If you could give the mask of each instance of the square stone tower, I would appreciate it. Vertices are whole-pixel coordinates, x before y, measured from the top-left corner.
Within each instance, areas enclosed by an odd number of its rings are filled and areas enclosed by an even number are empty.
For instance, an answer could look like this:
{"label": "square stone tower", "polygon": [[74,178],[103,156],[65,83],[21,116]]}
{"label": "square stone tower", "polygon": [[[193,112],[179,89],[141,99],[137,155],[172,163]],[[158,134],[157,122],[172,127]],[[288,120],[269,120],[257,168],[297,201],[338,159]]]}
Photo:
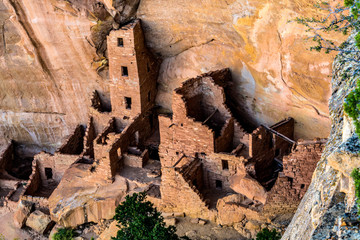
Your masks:
{"label": "square stone tower", "polygon": [[156,84],[158,72],[158,65],[146,47],[140,20],[134,20],[134,21],[120,28],[119,30],[111,31],[107,39],[108,54],[109,62],[110,87],[110,91],[112,107],[115,116],[125,119],[132,119],[139,114],[144,113],[153,107],[157,91]]}

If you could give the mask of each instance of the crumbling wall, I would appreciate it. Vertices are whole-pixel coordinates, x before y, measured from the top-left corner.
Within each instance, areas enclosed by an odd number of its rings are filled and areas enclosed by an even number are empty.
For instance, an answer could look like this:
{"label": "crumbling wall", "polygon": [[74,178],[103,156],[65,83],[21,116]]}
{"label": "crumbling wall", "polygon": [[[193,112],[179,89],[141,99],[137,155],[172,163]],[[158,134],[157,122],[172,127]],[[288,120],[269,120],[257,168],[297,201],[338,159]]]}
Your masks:
{"label": "crumbling wall", "polygon": [[177,171],[182,174],[183,178],[188,182],[191,182],[193,186],[195,186],[198,191],[202,191],[201,190],[203,187],[203,169],[201,161],[198,159],[194,159],[194,160],[185,165],[180,168],[176,168]]}
{"label": "crumbling wall", "polygon": [[229,177],[234,175],[238,172],[245,173],[245,168],[244,164],[248,161],[242,157],[238,157],[234,155],[225,153],[214,153],[205,156],[201,156],[203,160],[202,160],[204,172],[204,182],[205,188],[209,189],[216,190],[216,181],[222,181],[222,189],[217,189],[220,190],[229,192],[233,192],[230,186]]}
{"label": "crumbling wall", "polygon": [[[272,129],[278,132],[292,140],[294,139],[294,128],[295,122],[293,118],[288,118],[270,127]],[[289,154],[292,146],[292,144],[280,137],[276,136],[275,137],[274,141],[275,149],[275,155],[276,157],[280,157]]]}
{"label": "crumbling wall", "polygon": [[116,172],[120,170],[123,163],[120,162],[121,156],[128,151],[129,146],[136,144],[139,149],[143,149],[143,143],[153,134],[155,129],[151,127],[153,120],[154,116],[151,114],[146,116],[142,115],[137,116],[132,123],[125,128],[117,140],[112,146],[109,152],[112,171],[113,177]]}
{"label": "crumbling wall", "polygon": [[233,148],[234,128],[234,120],[233,118],[229,118],[226,122],[221,131],[221,132],[220,136],[215,139],[215,152],[230,152]]}
{"label": "crumbling wall", "polygon": [[25,195],[21,196],[21,198],[22,201],[27,201],[35,204],[35,208],[38,209],[48,209],[49,207],[49,203],[48,198],[44,197],[32,196],[28,195]]}
{"label": "crumbling wall", "polygon": [[177,121],[173,121],[169,118],[164,116],[159,116],[159,120],[161,141],[159,148],[159,154],[161,158],[161,162],[162,166],[173,166],[176,161],[184,154],[188,156],[195,156],[195,153],[209,153],[214,152],[214,135],[213,131],[206,126],[200,123],[188,118],[184,114],[182,119],[179,119],[180,115],[178,111],[179,118],[178,116]]}
{"label": "crumbling wall", "polygon": [[73,133],[64,141],[64,144],[56,151],[62,154],[81,154],[81,153],[83,150],[83,144],[84,138],[83,140],[85,133],[84,128],[82,125],[78,125],[75,129]]}
{"label": "crumbling wall", "polygon": [[243,128],[237,120],[234,120],[234,133],[233,142],[233,146],[237,146],[241,143],[248,147],[249,145],[249,135]]}
{"label": "crumbling wall", "polygon": [[92,158],[94,158],[94,139],[96,138],[96,134],[93,117],[89,117],[89,119],[87,125],[86,131],[85,133],[83,147],[84,145],[83,154],[83,155],[87,155],[91,157]]}
{"label": "crumbling wall", "polygon": [[[72,155],[56,153],[53,155],[43,152],[41,152],[34,157],[34,160],[37,161],[37,164],[41,178],[41,182],[43,185],[47,185],[49,181],[55,180],[58,184],[61,181],[62,177],[67,169],[75,162],[79,159],[79,155]],[[51,179],[48,177],[45,169],[51,169],[52,175]]]}
{"label": "crumbling wall", "polygon": [[322,151],[324,146],[321,142],[312,144],[305,144],[301,140],[294,151],[290,155],[283,157],[283,172],[279,173],[279,176],[270,192],[269,192],[266,204],[264,208],[264,214],[271,216],[279,215],[287,213],[294,213],[307,190],[311,182],[312,176],[317,164],[321,157]]}
{"label": "crumbling wall", "polygon": [[190,217],[199,217],[215,221],[216,211],[210,211],[207,206],[203,195],[199,191],[193,184],[190,179],[186,180],[181,172],[175,168],[166,167],[162,169],[162,183],[160,187],[161,194],[162,198],[162,205],[163,211],[168,212],[185,212],[186,215]]}
{"label": "crumbling wall", "polygon": [[[109,178],[109,179],[113,178],[118,171],[120,171],[124,164],[121,160],[124,153],[127,153],[129,146],[130,146],[136,143],[137,148],[144,149],[143,143],[154,133],[155,128],[153,128],[152,123],[154,122],[154,118],[153,114],[145,115],[140,114],[120,133],[118,135],[115,130],[116,128],[114,118],[109,122],[109,126],[104,131],[104,132],[97,137],[94,142],[95,161],[94,165],[96,173],[103,177]],[[142,159],[146,161],[146,156]]]}
{"label": "crumbling wall", "polygon": [[32,165],[32,172],[30,176],[26,186],[25,187],[25,195],[32,195],[38,190],[41,185],[41,177],[38,165],[38,162],[35,160],[33,160]]}
{"label": "crumbling wall", "polygon": [[[109,133],[114,132],[115,132],[116,128],[116,125],[115,118],[111,118],[108,123],[106,128],[98,135],[94,141],[94,147],[95,149],[95,145],[107,145],[107,137]],[[95,151],[96,154],[99,151]]]}
{"label": "crumbling wall", "polygon": [[145,166],[149,159],[149,154],[147,149],[145,149],[139,156],[132,154],[123,154],[123,164],[126,166],[142,168]]}
{"label": "crumbling wall", "polygon": [[285,176],[293,179],[293,188],[299,192],[300,199],[303,197],[309,186],[311,182],[312,176],[317,164],[321,157],[324,146],[322,142],[311,144],[302,144],[305,142],[299,141],[295,150],[289,155],[283,158],[283,172]]}
{"label": "crumbling wall", "polygon": [[271,167],[273,163],[273,160],[275,156],[274,146],[273,135],[268,132],[265,128],[261,126],[254,131],[249,137],[249,154],[253,159],[255,163],[255,169],[257,178],[260,182],[268,178],[272,174]]}

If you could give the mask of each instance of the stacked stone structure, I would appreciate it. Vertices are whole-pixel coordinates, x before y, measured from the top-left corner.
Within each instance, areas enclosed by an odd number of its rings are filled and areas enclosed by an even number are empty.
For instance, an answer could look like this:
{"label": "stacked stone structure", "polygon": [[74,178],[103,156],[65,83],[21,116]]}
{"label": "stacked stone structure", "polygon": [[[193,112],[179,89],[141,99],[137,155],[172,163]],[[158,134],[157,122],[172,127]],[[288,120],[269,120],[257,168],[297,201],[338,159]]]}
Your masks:
{"label": "stacked stone structure", "polygon": [[[65,141],[63,145],[53,154],[43,152],[35,156],[32,167],[32,174],[19,195],[23,201],[33,202],[38,209],[48,209],[53,220],[66,226],[75,226],[91,221],[97,222],[104,218],[111,218],[113,210],[127,193],[137,191],[149,191],[151,201],[164,212],[182,212],[191,217],[208,219],[225,225],[244,226],[250,221],[264,222],[269,219],[285,213],[293,213],[311,181],[311,174],[320,158],[322,142],[294,142],[294,119],[288,118],[272,126],[260,126],[252,131],[247,131],[239,124],[244,120],[242,116],[231,103],[232,98],[230,89],[232,85],[231,71],[227,68],[207,73],[186,81],[178,88],[174,90],[172,101],[172,114],[160,115],[155,111],[156,83],[158,71],[158,64],[146,47],[140,21],[136,20],[127,25],[111,32],[107,39],[109,58],[109,79],[110,98],[95,90],[90,108],[89,120],[86,129],[79,125]],[[8,151],[4,151],[0,161],[0,168],[4,173],[11,158]],[[152,158],[158,154],[160,158],[161,169],[150,169],[149,165],[159,163]],[[0,178],[0,189],[4,182]]]}

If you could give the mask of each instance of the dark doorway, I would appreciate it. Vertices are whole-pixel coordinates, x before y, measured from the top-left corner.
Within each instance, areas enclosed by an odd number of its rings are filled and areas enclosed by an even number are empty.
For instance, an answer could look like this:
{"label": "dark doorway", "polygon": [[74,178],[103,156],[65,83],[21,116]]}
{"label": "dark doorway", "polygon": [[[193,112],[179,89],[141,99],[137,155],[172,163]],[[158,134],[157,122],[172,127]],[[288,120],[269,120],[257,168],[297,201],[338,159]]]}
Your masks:
{"label": "dark doorway", "polygon": [[52,179],[53,177],[53,173],[51,168],[45,168],[45,174],[47,179]]}
{"label": "dark doorway", "polygon": [[125,97],[125,105],[126,109],[131,109],[131,107],[132,101],[130,97]]}
{"label": "dark doorway", "polygon": [[220,180],[216,180],[216,188],[218,189],[222,189],[222,181]]}

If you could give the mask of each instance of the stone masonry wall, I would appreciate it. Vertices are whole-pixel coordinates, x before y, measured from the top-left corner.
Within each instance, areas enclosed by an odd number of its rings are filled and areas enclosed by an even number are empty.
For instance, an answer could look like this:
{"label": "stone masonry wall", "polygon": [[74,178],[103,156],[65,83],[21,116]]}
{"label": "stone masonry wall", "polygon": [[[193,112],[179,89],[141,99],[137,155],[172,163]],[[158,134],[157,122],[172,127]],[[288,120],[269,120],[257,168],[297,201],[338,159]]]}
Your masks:
{"label": "stone masonry wall", "polygon": [[271,173],[270,169],[273,163],[273,160],[275,156],[274,148],[273,135],[268,132],[264,127],[259,127],[250,135],[249,142],[249,154],[253,159],[255,163],[255,169],[257,178],[260,182],[268,178]]}
{"label": "stone masonry wall", "polygon": [[134,118],[140,113],[144,113],[154,105],[156,94],[156,81],[158,73],[158,64],[147,49],[144,42],[144,37],[141,26],[140,19],[135,21],[115,31],[111,32],[107,39],[109,58],[109,70],[111,83],[110,88],[111,101],[114,114]]}
{"label": "stone masonry wall", "polygon": [[215,139],[215,152],[230,152],[233,148],[234,128],[234,118],[229,118],[226,122],[221,131],[221,133],[219,137]]}
{"label": "stone masonry wall", "polygon": [[159,154],[161,158],[161,163],[163,167],[168,167],[173,166],[180,156],[184,154],[188,156],[195,156],[195,152],[204,153],[209,153],[214,152],[214,134],[208,127],[203,125],[199,122],[196,122],[191,119],[185,117],[185,114],[183,119],[176,122],[172,121],[171,119],[164,116],[159,116],[159,120],[161,141],[159,148]]}
{"label": "stone masonry wall", "polygon": [[216,212],[210,211],[205,203],[205,199],[202,195],[193,184],[190,179],[186,180],[179,170],[170,167],[166,167],[162,169],[162,183],[160,187],[161,194],[162,198],[163,207],[163,211],[168,212],[185,212],[187,216],[192,217],[199,217],[211,220],[215,220]]}
{"label": "stone masonry wall", "polygon": [[[294,139],[294,128],[295,122],[293,118],[289,118],[282,121],[270,127],[271,128],[276,131],[284,135],[292,140]],[[289,154],[292,146],[292,144],[277,136],[275,136],[275,154],[277,158],[277,151],[281,156]]]}
{"label": "stone masonry wall", "polygon": [[30,176],[26,186],[25,187],[25,195],[33,195],[38,189],[41,185],[41,178],[37,160],[33,160],[32,165],[32,173]]}
{"label": "stone masonry wall", "polygon": [[322,151],[324,146],[321,142],[313,144],[309,144],[303,145],[303,142],[299,141],[295,150],[290,155],[283,157],[283,172],[280,172],[277,180],[274,186],[269,192],[266,204],[263,211],[265,215],[278,215],[286,213],[291,213],[295,212],[300,202],[308,188],[311,182],[312,176],[317,164],[321,157]]}
{"label": "stone masonry wall", "polygon": [[[79,159],[79,155],[72,155],[56,153],[53,155],[47,153],[41,152],[42,153],[36,155],[34,158],[37,163],[39,171],[41,177],[41,181],[43,185],[47,185],[49,180],[54,180],[58,183],[61,181],[62,177],[67,169],[75,162]],[[52,171],[52,178],[48,179],[46,175],[45,168],[50,168]]]}
{"label": "stone masonry wall", "polygon": [[[245,173],[244,163],[248,161],[242,157],[238,157],[234,155],[225,153],[212,153],[211,155],[205,156],[203,160],[204,176],[204,183],[206,188],[216,190],[216,180],[222,181],[222,190],[231,192],[234,191],[230,188],[229,177],[234,175],[238,172]],[[224,165],[223,161],[226,161],[228,169],[224,169]]]}
{"label": "stone masonry wall", "polygon": [[84,155],[88,155],[92,158],[94,158],[94,139],[96,138],[96,134],[93,117],[89,117],[89,119],[87,125],[86,131],[85,133],[83,147],[84,145],[83,154]]}

